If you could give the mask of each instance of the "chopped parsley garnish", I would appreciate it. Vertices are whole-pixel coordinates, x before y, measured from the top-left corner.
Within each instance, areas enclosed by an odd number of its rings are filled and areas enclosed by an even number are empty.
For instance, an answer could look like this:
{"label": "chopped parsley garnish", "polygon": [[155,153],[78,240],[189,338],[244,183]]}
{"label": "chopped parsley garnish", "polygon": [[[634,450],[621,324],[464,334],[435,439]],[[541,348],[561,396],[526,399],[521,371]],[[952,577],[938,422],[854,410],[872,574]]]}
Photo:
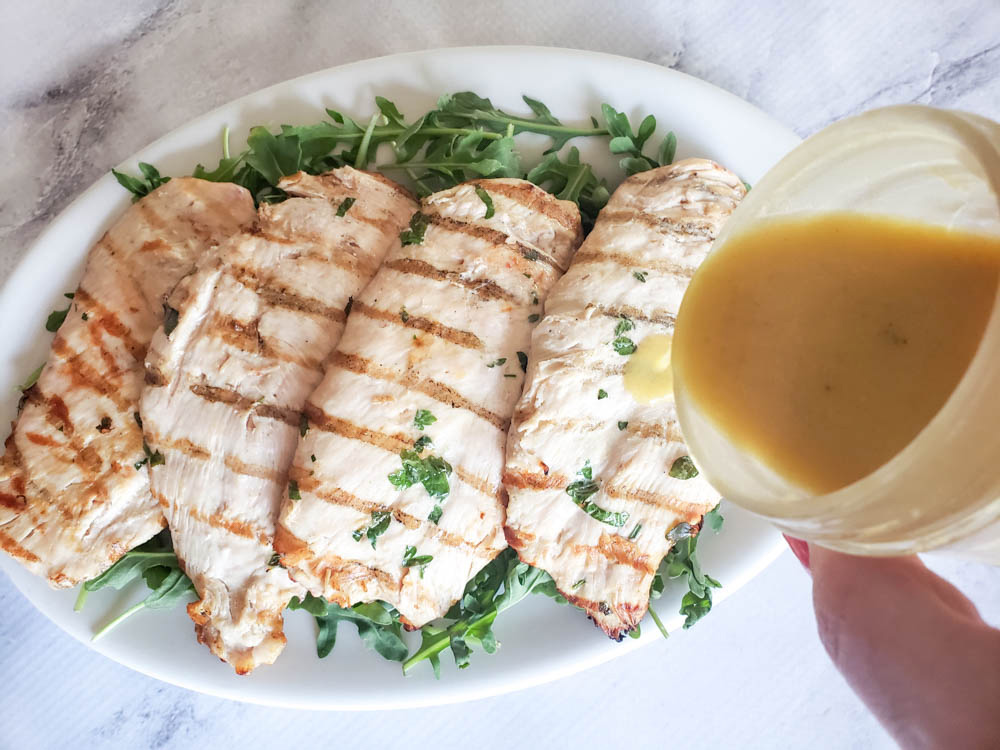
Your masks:
{"label": "chopped parsley garnish", "polygon": [[588,501],[590,497],[598,492],[599,486],[597,482],[592,479],[592,469],[588,463],[578,472],[584,479],[575,481],[566,487],[566,492],[581,509],[597,521],[618,528],[624,526],[630,515],[626,512],[614,512],[603,509],[593,502]]}
{"label": "chopped parsley garnish", "polygon": [[539,260],[540,256],[538,252],[534,249],[530,249],[523,252],[523,257],[528,260],[535,261]]}
{"label": "chopped parsley garnish", "polygon": [[433,559],[433,555],[417,555],[416,547],[407,545],[405,549],[402,565],[407,568],[414,566],[419,566],[419,574],[420,578],[424,578],[424,573],[427,566]]}
{"label": "chopped parsley garnish", "polygon": [[621,316],[618,320],[614,332],[616,338],[612,342],[612,346],[618,354],[625,356],[632,354],[637,348],[635,343],[629,338],[623,335],[634,328],[633,322],[626,316]]}
{"label": "chopped parsley garnish", "polygon": [[480,186],[476,185],[475,190],[476,194],[482,201],[486,207],[484,218],[489,219],[493,217],[495,212],[492,199],[488,192]]}
{"label": "chopped parsley garnish", "polygon": [[316,458],[315,454],[311,454],[310,458],[312,462],[316,462],[317,459]]}
{"label": "chopped parsley garnish", "polygon": [[517,377],[516,374],[510,373],[505,373],[504,376],[506,378],[515,378]]}
{"label": "chopped parsley garnish", "polygon": [[157,450],[155,452],[151,450],[145,440],[143,443],[143,450],[149,462],[149,466],[152,467],[165,464],[165,459],[161,452]]}
{"label": "chopped parsley garnish", "polygon": [[404,306],[400,308],[399,314],[401,319],[405,324],[409,319],[409,314]]}
{"label": "chopped parsley garnish", "polygon": [[617,426],[620,431],[624,431],[627,427],[629,423],[628,421],[618,421]]}
{"label": "chopped parsley garnish", "polygon": [[351,311],[353,304],[353,296],[350,296],[344,310],[345,316],[349,315]]}
{"label": "chopped parsley garnish", "polygon": [[507,360],[506,358],[499,358],[486,365],[489,368],[491,368],[505,364]]}
{"label": "chopped parsley garnish", "polygon": [[415,414],[414,421],[414,425],[421,430],[437,421],[437,419],[429,410],[423,409],[418,409]]}
{"label": "chopped parsley garnish", "polygon": [[354,204],[356,202],[356,198],[352,197],[347,197],[339,204],[336,214],[339,217],[344,217],[348,211]]}
{"label": "chopped parsley garnish", "polygon": [[81,314],[81,319],[85,322],[89,320],[89,314],[85,312]]}
{"label": "chopped parsley garnish", "polygon": [[377,539],[381,535],[386,532],[392,519],[392,514],[388,511],[373,511],[371,514],[371,521],[367,526],[352,532],[352,538],[356,541],[361,541],[361,539],[366,537],[370,542],[373,549],[376,548]]}
{"label": "chopped parsley garnish", "polygon": [[642,271],[633,271],[633,277],[641,283],[646,283],[647,279],[648,272]]}
{"label": "chopped parsley garnish", "polygon": [[628,537],[629,540],[632,540],[636,538],[640,532],[642,528],[642,524],[640,523],[633,528]]}
{"label": "chopped parsley garnish", "polygon": [[602,388],[598,390],[597,397],[598,400],[607,399],[608,395],[607,391]]}
{"label": "chopped parsley garnish", "polygon": [[164,329],[165,335],[169,336],[177,326],[179,318],[179,313],[176,309],[164,304],[163,308],[164,316]]}
{"label": "chopped parsley garnish", "polygon": [[137,424],[140,428],[140,430],[143,426],[143,423],[139,412],[137,411],[133,413],[133,415],[134,419]]}
{"label": "chopped parsley garnish", "polygon": [[443,513],[442,505],[435,504],[431,512],[428,516],[428,520],[437,525]]}
{"label": "chopped parsley garnish", "polygon": [[685,480],[691,479],[698,476],[699,473],[693,462],[689,456],[681,456],[673,462],[669,471],[669,475],[674,478]]}
{"label": "chopped parsley garnish", "polygon": [[288,495],[289,499],[294,500],[301,500],[301,496],[299,488],[296,480],[290,480],[288,484]]}
{"label": "chopped parsley garnish", "polygon": [[516,353],[522,372],[526,372],[528,360],[526,353],[521,351],[517,351]]}
{"label": "chopped parsley garnish", "polygon": [[534,323],[540,320],[540,315],[536,313],[532,313],[534,314],[529,315],[527,320],[531,323]]}
{"label": "chopped parsley garnish", "polygon": [[585,583],[585,579],[580,579],[574,583],[571,588],[574,590],[578,589],[584,585]]}
{"label": "chopped parsley garnish", "polygon": [[280,565],[280,556],[278,553],[274,553],[270,558],[268,563],[268,567],[274,567]]}
{"label": "chopped parsley garnish", "polygon": [[427,435],[422,435],[414,442],[414,449],[417,453],[421,453],[424,449],[432,443],[432,439]]}
{"label": "chopped parsley garnish", "polygon": [[108,416],[104,416],[100,421],[99,425],[97,426],[97,430],[102,433],[105,433],[111,430],[112,424],[112,419]]}
{"label": "chopped parsley garnish", "polygon": [[306,435],[309,429],[309,422],[308,418],[304,412],[300,416],[300,421],[299,426],[300,436],[303,437]]}
{"label": "chopped parsley garnish", "polygon": [[638,346],[628,337],[620,336],[613,340],[612,345],[615,351],[622,356],[627,356],[633,354]]}
{"label": "chopped parsley garnish", "polygon": [[399,236],[403,246],[423,243],[425,231],[428,225],[428,217],[418,211],[411,217],[408,229],[401,232]]}
{"label": "chopped parsley garnish", "polygon": [[422,458],[417,450],[409,449],[401,451],[402,468],[388,475],[388,479],[392,485],[400,489],[406,489],[418,483],[422,485],[430,496],[437,499],[443,499],[448,495],[450,488],[448,478],[452,471],[451,465],[441,457],[435,456],[429,456]]}

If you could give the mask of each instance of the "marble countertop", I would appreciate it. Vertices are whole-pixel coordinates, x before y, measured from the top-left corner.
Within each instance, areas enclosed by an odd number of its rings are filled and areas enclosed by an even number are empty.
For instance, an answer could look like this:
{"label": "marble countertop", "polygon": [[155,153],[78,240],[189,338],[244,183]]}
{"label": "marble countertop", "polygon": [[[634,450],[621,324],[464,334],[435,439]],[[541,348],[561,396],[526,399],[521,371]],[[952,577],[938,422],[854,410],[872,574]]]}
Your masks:
{"label": "marble countertop", "polygon": [[[751,102],[806,136],[837,118],[883,104],[914,102],[964,109],[1000,120],[1000,6],[989,0],[953,0],[946,11],[933,0],[852,0],[832,2],[688,3],[635,0],[622,12],[592,1],[411,4],[392,1],[298,2],[154,0],[79,3],[39,0],[7,7],[7,42],[0,50],[0,275],[4,279],[48,221],[106,170],[167,131],[233,98],[297,75],[368,57],[431,47],[488,44],[538,44],[600,50],[653,61],[705,79]],[[892,747],[891,741],[831,667],[814,631],[808,577],[788,553],[690,631],[563,681],[476,703],[382,714],[313,713],[255,707],[196,694],[146,678],[89,651],[38,614],[4,577],[0,581],[0,671],[9,685],[0,704],[0,749],[313,745],[349,741],[385,747],[557,747],[619,741],[646,748],[683,735],[686,747]],[[1000,624],[1000,570],[939,558],[931,563],[975,600],[989,621]]]}

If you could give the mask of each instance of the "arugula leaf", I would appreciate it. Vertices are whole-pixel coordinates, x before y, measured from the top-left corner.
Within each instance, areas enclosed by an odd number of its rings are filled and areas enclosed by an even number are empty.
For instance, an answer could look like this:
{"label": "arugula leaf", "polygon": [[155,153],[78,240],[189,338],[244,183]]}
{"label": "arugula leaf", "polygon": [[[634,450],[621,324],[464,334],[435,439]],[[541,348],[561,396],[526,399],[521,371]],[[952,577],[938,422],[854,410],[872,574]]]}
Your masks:
{"label": "arugula leaf", "polygon": [[148,163],[139,162],[138,166],[143,178],[139,178],[111,169],[112,173],[120,184],[134,195],[132,199],[134,203],[171,179],[169,177],[162,177],[157,169]]}
{"label": "arugula leaf", "polygon": [[512,135],[524,132],[533,132],[549,136],[553,140],[545,154],[557,152],[573,137],[604,135],[609,131],[598,127],[584,128],[565,126],[539,101],[526,96],[521,97],[536,117],[524,117],[512,115],[495,108],[488,99],[467,91],[441,96],[438,102],[440,113],[437,117],[438,123],[455,127],[472,126]]}
{"label": "arugula leaf", "polygon": [[338,626],[341,621],[353,622],[364,645],[387,660],[401,662],[407,657],[408,649],[402,635],[402,628],[397,610],[382,602],[377,602],[357,604],[350,608],[344,608],[307,593],[303,600],[293,596],[287,607],[291,610],[305,610],[317,620],[317,654],[319,658],[326,658],[335,646]]}
{"label": "arugula leaf", "polygon": [[415,414],[414,419],[414,425],[417,429],[422,430],[426,427],[436,422],[437,418],[427,409],[418,409]]}
{"label": "arugula leaf", "polygon": [[565,160],[560,159],[557,153],[550,153],[537,165],[528,172],[526,179],[562,199],[575,202],[579,205],[585,228],[592,227],[600,210],[610,198],[610,189],[605,181],[596,177],[590,164],[580,163],[579,152],[576,147],[570,147]]}
{"label": "arugula leaf", "polygon": [[194,586],[183,572],[173,551],[168,532],[164,531],[160,535],[128,552],[101,575],[82,584],[80,594],[74,607],[77,612],[82,609],[88,593],[108,587],[119,590],[141,577],[151,591],[146,597],[111,620],[93,635],[92,640],[97,641],[130,616],[144,609],[168,609],[188,598],[194,591]]}
{"label": "arugula leaf", "polygon": [[484,216],[485,219],[489,219],[493,217],[495,213],[494,206],[492,199],[488,192],[480,186],[475,186],[475,192],[485,205],[486,209]]}
{"label": "arugula leaf", "polygon": [[[45,326],[46,330],[54,333],[60,328],[72,306],[72,302],[65,310],[55,310],[48,315]],[[73,293],[65,293],[64,297],[72,300],[76,294]]]}
{"label": "arugula leaf", "polygon": [[724,519],[720,511],[721,503],[718,504],[704,516],[703,522],[716,533],[718,533],[722,530]]}
{"label": "arugula leaf", "polygon": [[699,473],[693,462],[689,456],[685,455],[678,458],[673,462],[669,471],[669,476],[683,480],[691,479],[698,476]]}
{"label": "arugula leaf", "polygon": [[370,515],[371,519],[370,523],[366,526],[352,532],[352,538],[359,542],[363,538],[367,538],[371,544],[372,548],[375,549],[378,537],[388,530],[392,517],[391,511],[372,511]]}
{"label": "arugula leaf", "polygon": [[488,653],[493,653],[500,647],[491,628],[498,615],[534,592],[548,596],[561,603],[567,602],[557,591],[551,577],[544,571],[521,562],[514,551],[508,548],[476,574],[466,586],[463,596],[449,611],[441,623],[423,626],[421,646],[403,662],[403,670],[406,674],[422,661],[430,661],[436,677],[440,677],[439,654],[447,648],[451,649],[457,666],[461,669],[468,667],[472,650],[477,647]]}
{"label": "arugula leaf", "polygon": [[33,372],[29,374],[23,383],[15,387],[23,393],[36,384],[44,366],[44,364],[37,367]]}

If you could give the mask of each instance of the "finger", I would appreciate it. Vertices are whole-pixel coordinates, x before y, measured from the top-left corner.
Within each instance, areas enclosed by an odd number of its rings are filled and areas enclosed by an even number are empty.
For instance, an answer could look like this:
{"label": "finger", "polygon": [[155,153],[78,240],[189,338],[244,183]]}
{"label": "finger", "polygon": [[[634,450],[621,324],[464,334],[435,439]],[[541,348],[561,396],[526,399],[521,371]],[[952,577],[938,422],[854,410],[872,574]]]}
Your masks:
{"label": "finger", "polygon": [[916,558],[862,558],[844,555],[810,544],[810,561],[814,584],[814,604],[820,638],[838,669],[886,728],[906,747],[987,747],[1000,736],[1000,632],[986,626],[971,603],[958,590],[932,573]]}

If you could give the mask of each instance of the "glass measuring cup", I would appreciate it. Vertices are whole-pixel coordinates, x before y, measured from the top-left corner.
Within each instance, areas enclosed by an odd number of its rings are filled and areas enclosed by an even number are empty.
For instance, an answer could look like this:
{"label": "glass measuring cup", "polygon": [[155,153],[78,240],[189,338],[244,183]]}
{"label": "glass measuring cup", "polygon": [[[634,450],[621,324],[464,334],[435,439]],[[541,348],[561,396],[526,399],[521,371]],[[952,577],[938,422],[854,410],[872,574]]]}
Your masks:
{"label": "glass measuring cup", "polygon": [[[819,496],[793,483],[729,439],[724,429],[700,410],[685,385],[683,366],[674,367],[674,391],[682,430],[696,465],[725,498],[765,517],[790,534],[854,554],[897,555],[950,546],[963,554],[1000,564],[1000,304],[996,304],[970,367],[944,405],[912,442],[870,475],[836,491]],[[712,251],[725,254],[728,240],[767,220],[842,211],[899,218],[918,223],[1000,236],[1000,125],[982,117],[919,106],[901,106],[877,110],[833,124],[794,149],[757,184],[729,220]]]}

